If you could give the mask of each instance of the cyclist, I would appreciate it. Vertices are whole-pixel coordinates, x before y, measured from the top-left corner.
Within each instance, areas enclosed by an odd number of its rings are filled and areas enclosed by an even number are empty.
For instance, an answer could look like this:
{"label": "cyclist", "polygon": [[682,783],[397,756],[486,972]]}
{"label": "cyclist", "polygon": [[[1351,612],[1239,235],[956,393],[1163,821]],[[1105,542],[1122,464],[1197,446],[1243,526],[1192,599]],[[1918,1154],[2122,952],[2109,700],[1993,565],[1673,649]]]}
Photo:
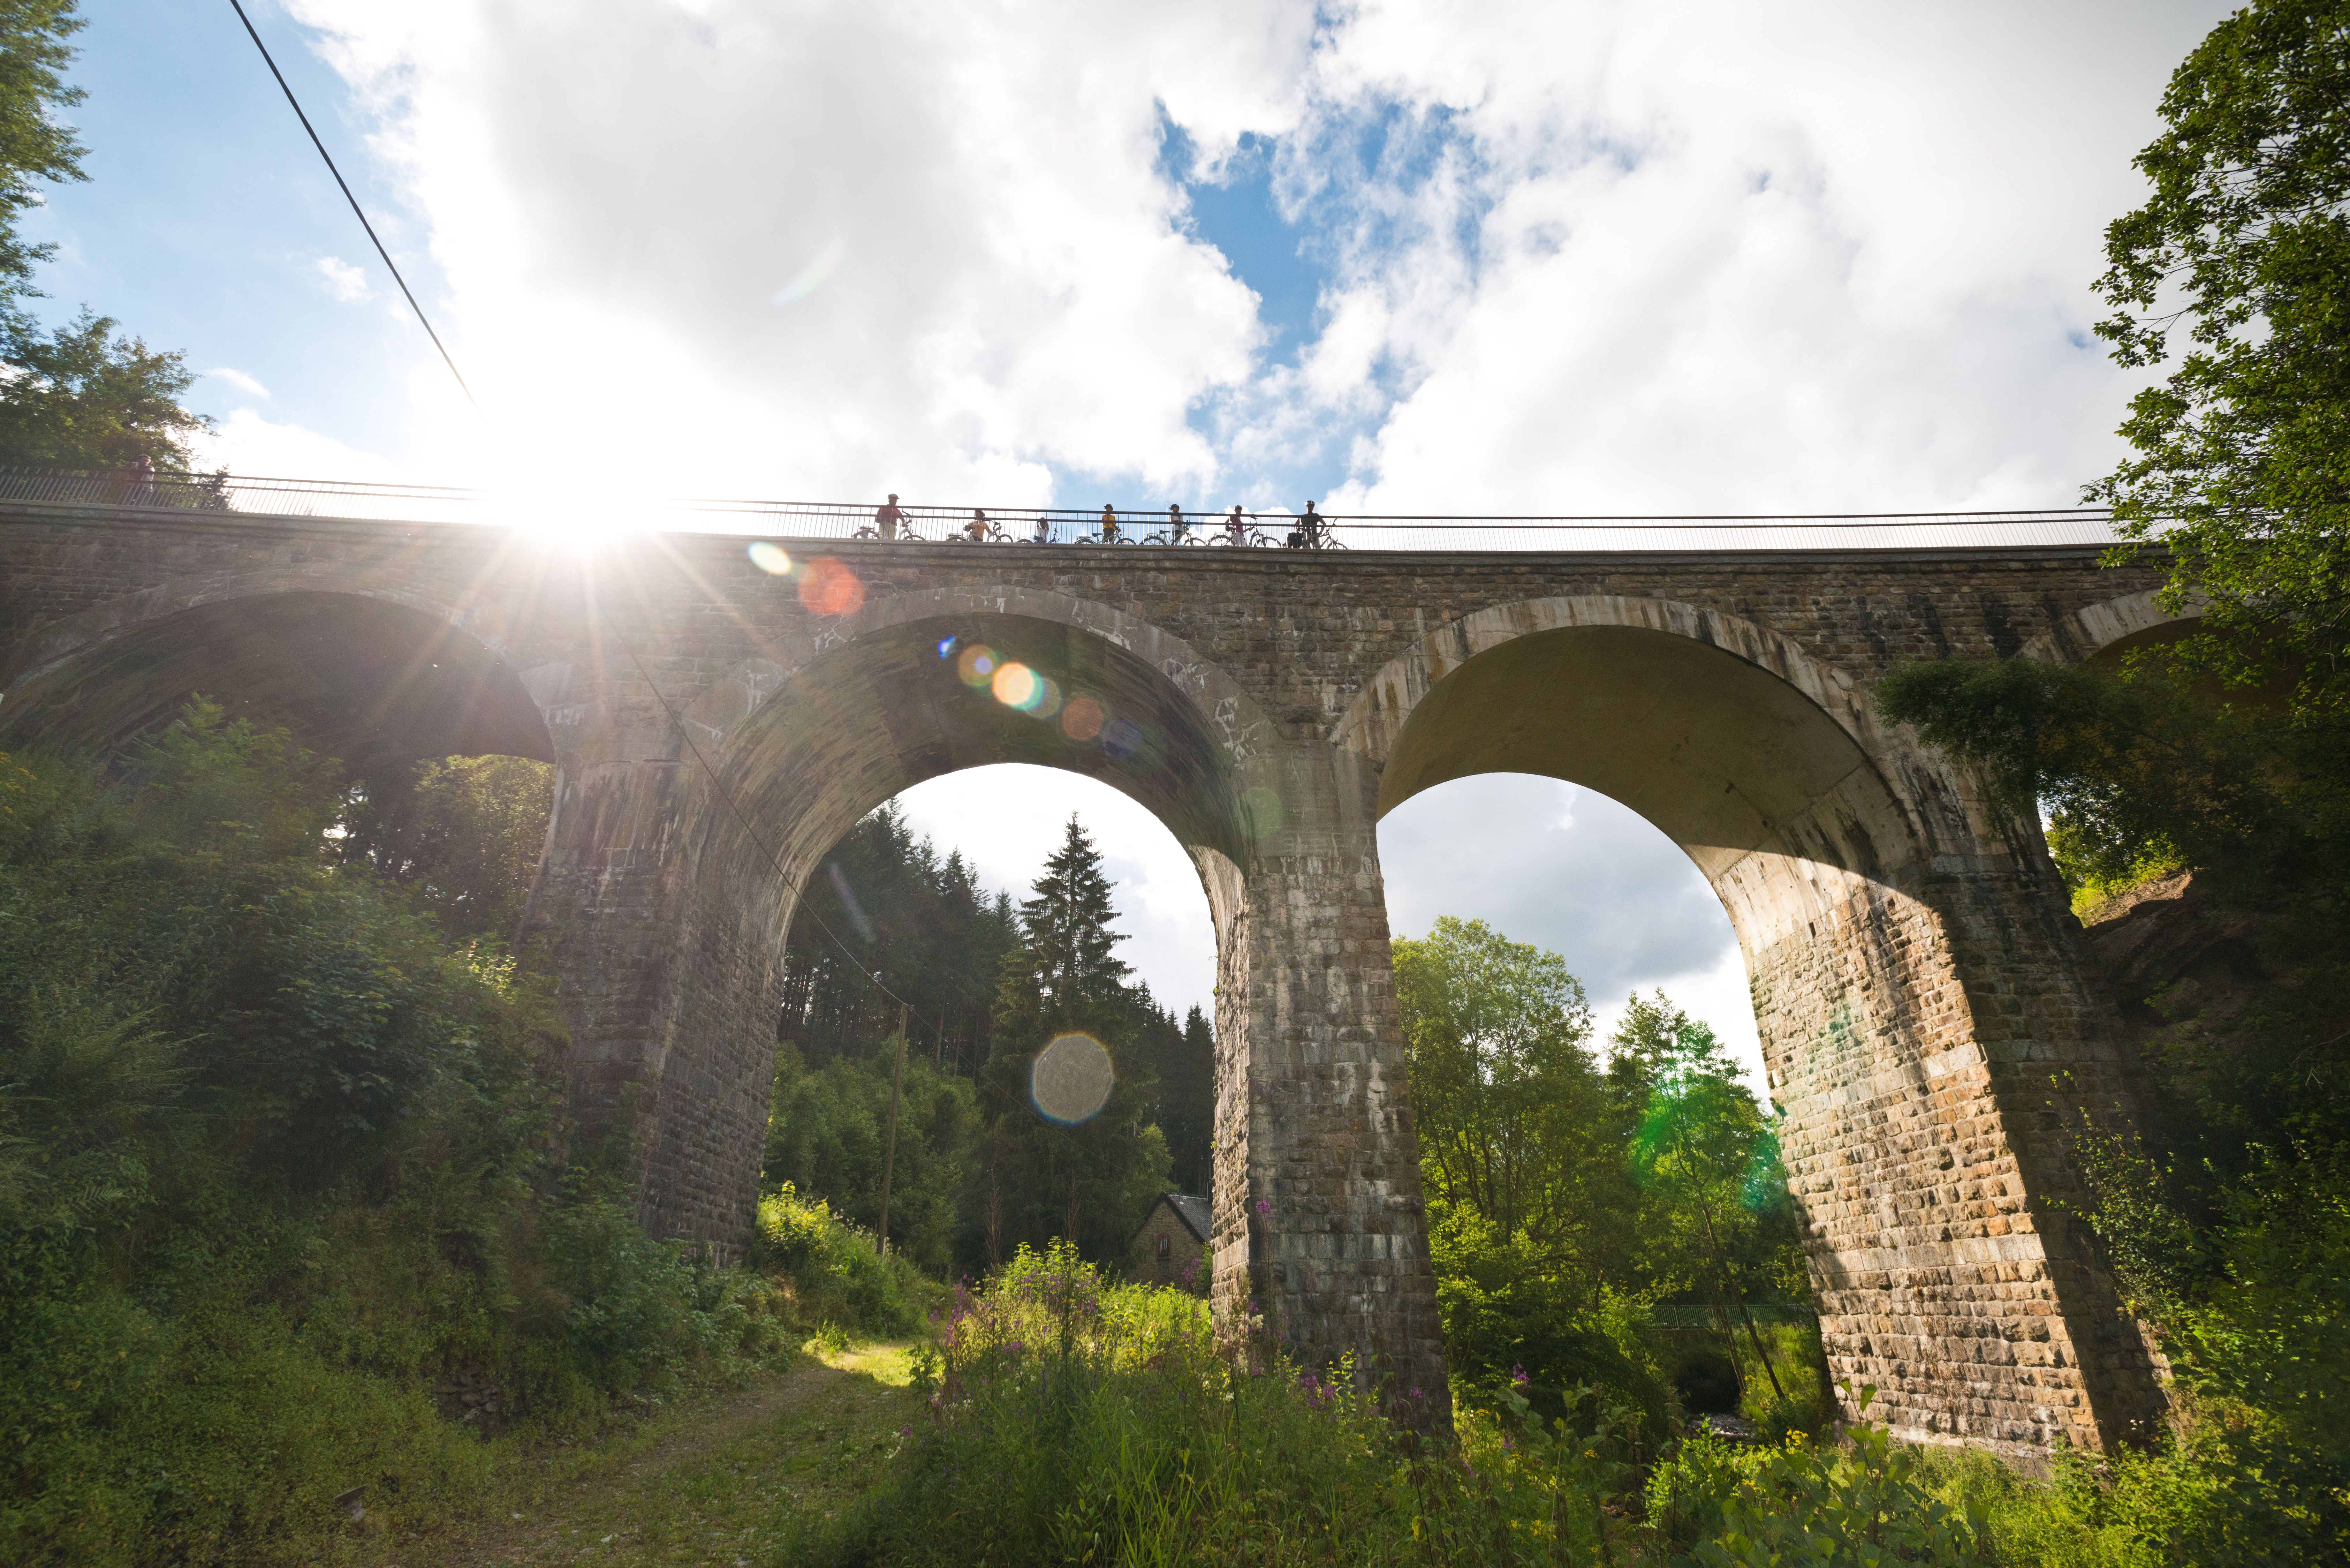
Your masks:
{"label": "cyclist", "polygon": [[985,543],[988,537],[989,524],[983,509],[974,509],[971,522],[966,526],[965,531],[972,543]]}
{"label": "cyclist", "polygon": [[1106,544],[1118,542],[1119,536],[1118,522],[1110,504],[1106,504],[1100,521],[1100,541]]}
{"label": "cyclist", "polygon": [[1036,519],[1030,542],[1039,545],[1051,543],[1051,525],[1048,518],[1040,514]]}
{"label": "cyclist", "polygon": [[1315,502],[1310,499],[1305,503],[1300,524],[1306,548],[1318,550],[1322,545],[1325,522],[1315,510]]}
{"label": "cyclist", "polygon": [[1169,508],[1170,532],[1170,543],[1176,545],[1186,543],[1190,525],[1179,504],[1170,504]]}
{"label": "cyclist", "polygon": [[1241,545],[1244,544],[1246,527],[1242,506],[1236,504],[1226,520],[1227,543],[1232,545]]}
{"label": "cyclist", "polygon": [[877,535],[883,540],[898,539],[900,524],[906,521],[905,514],[898,508],[899,494],[892,493],[888,495],[887,504],[876,511],[874,520]]}

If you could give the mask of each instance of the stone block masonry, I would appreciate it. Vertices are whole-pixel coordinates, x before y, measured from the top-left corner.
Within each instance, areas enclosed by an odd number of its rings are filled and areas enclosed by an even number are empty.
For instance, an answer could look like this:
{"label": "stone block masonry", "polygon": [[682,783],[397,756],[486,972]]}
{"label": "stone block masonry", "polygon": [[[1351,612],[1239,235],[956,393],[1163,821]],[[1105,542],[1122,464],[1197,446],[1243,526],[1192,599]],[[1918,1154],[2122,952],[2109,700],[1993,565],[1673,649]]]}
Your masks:
{"label": "stone block masonry", "polygon": [[[2159,1417],[2154,1368],[2091,1250],[2063,1223],[2073,1127],[2128,1117],[2130,1070],[2037,834],[1996,823],[1967,777],[1874,715],[1868,691],[1894,662],[1956,654],[2085,658],[2156,625],[2147,574],[2102,569],[2089,548],[1751,554],[1304,554],[1098,546],[807,545],[855,581],[822,615],[726,536],[565,541],[493,529],[10,504],[0,507],[0,747],[109,748],[197,693],[288,725],[353,767],[463,752],[510,752],[557,763],[558,800],[525,929],[555,955],[579,1124],[632,1138],[646,1225],[730,1248],[752,1223],[785,929],[809,874],[858,816],[923,778],[990,762],[1035,762],[1097,776],[1153,810],[1199,866],[1220,943],[1211,1295],[1227,1333],[1250,1321],[1309,1363],[1350,1355],[1409,1409],[1444,1409],[1444,1373],[1376,838],[1379,815],[1419,791],[1480,771],[1542,772],[1610,794],[1672,836],[1716,888],[1741,939],[1835,1375],[1878,1387],[1876,1415],[1907,1436],[2027,1454],[2126,1440]],[[1027,663],[1104,713],[1097,730],[1023,713],[960,681],[937,649],[950,637]]]}

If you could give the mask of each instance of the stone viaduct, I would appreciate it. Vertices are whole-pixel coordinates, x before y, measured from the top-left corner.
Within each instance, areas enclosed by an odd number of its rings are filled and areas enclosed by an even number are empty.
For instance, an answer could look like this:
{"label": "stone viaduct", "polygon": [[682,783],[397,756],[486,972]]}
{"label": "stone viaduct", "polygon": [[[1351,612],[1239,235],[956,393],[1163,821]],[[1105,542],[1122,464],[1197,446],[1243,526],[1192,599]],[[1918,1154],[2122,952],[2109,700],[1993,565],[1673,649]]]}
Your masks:
{"label": "stone viaduct", "polygon": [[[1039,763],[1097,777],[1149,807],[1191,854],[1219,941],[1213,1293],[1222,1322],[1251,1296],[1291,1349],[1310,1361],[1353,1349],[1399,1389],[1445,1387],[1374,826],[1418,791],[1481,771],[1540,773],[1595,788],[1633,807],[1679,844],[1723,899],[1742,948],[1834,1374],[1879,1390],[1872,1413],[1906,1437],[2032,1454],[2060,1441],[2103,1448],[2153,1421],[2161,1405],[2148,1348],[2065,1213],[2069,1126],[2126,1115],[2128,1080],[2039,834],[1992,820],[1968,778],[1872,711],[1870,685],[1895,660],[1950,654],[2092,658],[2162,631],[2148,575],[2099,568],[2093,548],[1687,554],[1447,554],[851,543],[787,546],[823,558],[783,577],[759,569],[738,535],[639,535],[587,540],[525,530],[0,502],[0,747],[106,748],[169,716],[194,691],[287,724],[353,768],[456,753],[510,753],[558,764],[557,801],[525,930],[547,940],[558,971],[575,1111],[590,1128],[626,1116],[641,1149],[640,1217],[655,1232],[732,1244],[751,1224],[786,925],[808,874],[860,815],[922,779],[992,762]],[[1064,707],[1024,712],[959,678],[948,638],[1049,676]]]}

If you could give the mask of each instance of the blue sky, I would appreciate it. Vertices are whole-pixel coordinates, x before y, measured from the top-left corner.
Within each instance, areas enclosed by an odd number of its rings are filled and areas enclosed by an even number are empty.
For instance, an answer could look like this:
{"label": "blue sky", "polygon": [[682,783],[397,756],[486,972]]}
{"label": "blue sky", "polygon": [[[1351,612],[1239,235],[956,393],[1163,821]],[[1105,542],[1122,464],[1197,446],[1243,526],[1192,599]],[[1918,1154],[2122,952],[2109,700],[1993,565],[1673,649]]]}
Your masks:
{"label": "blue sky", "polygon": [[[1034,0],[992,8],[830,0],[256,0],[253,16],[483,401],[471,410],[414,323],[224,0],[105,0],[80,42],[88,183],[60,188],[26,228],[60,247],[42,280],[53,317],[89,305],[203,373],[191,401],[221,422],[207,459],[242,472],[684,493],[1120,506],[1407,512],[1781,512],[2064,505],[2112,462],[2130,380],[2089,337],[2103,225],[2140,199],[2131,167],[2170,68],[2226,8],[2210,4],[1664,0],[1618,4],[1203,1],[1188,7]],[[1415,934],[1440,912],[1477,916],[1565,953],[1602,1003],[1663,983],[1752,1048],[1726,920],[1675,848],[1625,810],[1550,780],[1465,780],[1416,799],[1382,826],[1396,928]],[[1000,773],[909,798],[916,821],[1016,888],[1071,807],[1097,818],[1128,891],[1135,961],[1179,1007],[1210,985],[1204,901],[1170,836],[1082,781]]]}

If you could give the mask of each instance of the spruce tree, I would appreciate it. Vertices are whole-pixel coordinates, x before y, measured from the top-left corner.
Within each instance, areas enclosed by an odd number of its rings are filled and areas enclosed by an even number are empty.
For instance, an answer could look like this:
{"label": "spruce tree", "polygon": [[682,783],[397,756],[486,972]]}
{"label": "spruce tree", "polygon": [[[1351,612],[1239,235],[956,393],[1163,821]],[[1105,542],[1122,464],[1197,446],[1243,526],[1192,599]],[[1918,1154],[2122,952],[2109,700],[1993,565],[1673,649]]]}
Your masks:
{"label": "spruce tree", "polygon": [[[991,1262],[1002,1260],[1022,1241],[1035,1245],[1069,1233],[1090,1256],[1117,1257],[1167,1179],[1168,1146],[1150,1115],[1158,1079],[1146,1041],[1146,1022],[1158,1012],[1146,989],[1128,985],[1128,966],[1118,958],[1112,888],[1094,844],[1073,815],[1064,839],[1020,908],[1021,946],[1004,958],[992,1030],[993,1051],[982,1082],[983,1109],[990,1125],[983,1153],[982,1209]],[[1075,1127],[1048,1122],[1030,1104],[1028,1078],[1035,1055],[1056,1036],[1073,1033],[1090,1034],[1108,1051],[1116,1077],[1110,1097],[1098,1115]]]}
{"label": "spruce tree", "polygon": [[1046,1013],[1074,1026],[1093,1010],[1120,999],[1128,968],[1113,950],[1126,937],[1109,929],[1116,913],[1099,854],[1073,813],[1061,848],[1047,860],[1045,873],[1032,886],[1035,896],[1020,906],[1025,947],[1024,966],[1033,977]]}

